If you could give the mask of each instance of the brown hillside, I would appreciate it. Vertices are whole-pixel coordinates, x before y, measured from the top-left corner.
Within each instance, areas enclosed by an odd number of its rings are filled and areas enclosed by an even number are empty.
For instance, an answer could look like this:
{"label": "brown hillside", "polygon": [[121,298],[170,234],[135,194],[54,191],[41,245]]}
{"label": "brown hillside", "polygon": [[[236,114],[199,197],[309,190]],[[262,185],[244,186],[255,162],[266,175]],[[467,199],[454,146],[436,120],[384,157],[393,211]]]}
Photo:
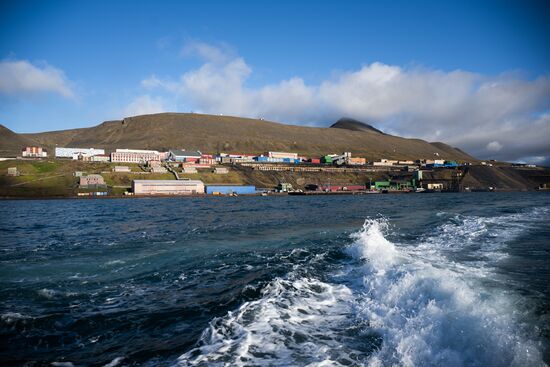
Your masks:
{"label": "brown hillside", "polygon": [[475,160],[471,156],[444,144],[438,146],[419,139],[408,139],[382,134],[376,131],[355,131],[339,128],[320,128],[288,125],[261,120],[235,117],[176,113],[163,113],[159,114],[136,116],[117,121],[107,121],[95,127],[33,134],[21,134],[26,138],[34,139],[50,149],[56,145],[64,146],[104,148],[109,151],[118,148],[135,148],[164,150],[172,148],[198,149],[203,152],[214,153],[218,151],[257,154],[267,151],[292,151],[307,155],[318,155],[348,151],[360,156],[365,156],[369,159],[388,158],[408,159],[417,158],[432,158],[436,152],[442,158],[461,160]]}
{"label": "brown hillside", "polygon": [[4,126],[0,125],[0,157],[12,156],[16,156],[21,154],[21,149],[26,146],[38,145],[38,143],[31,138],[14,132]]}

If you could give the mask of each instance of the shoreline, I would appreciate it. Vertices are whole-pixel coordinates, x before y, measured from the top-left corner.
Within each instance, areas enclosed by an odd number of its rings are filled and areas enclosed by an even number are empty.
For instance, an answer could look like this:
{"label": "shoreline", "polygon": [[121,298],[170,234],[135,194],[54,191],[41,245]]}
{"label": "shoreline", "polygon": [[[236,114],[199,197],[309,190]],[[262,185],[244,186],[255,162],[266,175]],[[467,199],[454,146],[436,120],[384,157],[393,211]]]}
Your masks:
{"label": "shoreline", "polygon": [[122,195],[100,196],[12,196],[14,197],[6,196],[0,197],[0,201],[17,200],[98,200],[121,199],[139,199],[162,198],[212,198],[259,197],[305,196],[336,196],[349,195],[353,196],[392,195],[419,194],[425,195],[428,194],[450,194],[448,193],[463,194],[494,193],[522,193],[531,192],[550,193],[550,190],[498,190],[494,191],[477,191],[455,192],[424,192],[420,193],[412,192],[389,192],[385,193],[359,192],[354,191],[344,192],[331,192],[287,193],[271,193],[267,195],[262,195],[261,193],[253,194],[243,194],[235,196],[229,195],[214,195],[200,194],[178,195]]}

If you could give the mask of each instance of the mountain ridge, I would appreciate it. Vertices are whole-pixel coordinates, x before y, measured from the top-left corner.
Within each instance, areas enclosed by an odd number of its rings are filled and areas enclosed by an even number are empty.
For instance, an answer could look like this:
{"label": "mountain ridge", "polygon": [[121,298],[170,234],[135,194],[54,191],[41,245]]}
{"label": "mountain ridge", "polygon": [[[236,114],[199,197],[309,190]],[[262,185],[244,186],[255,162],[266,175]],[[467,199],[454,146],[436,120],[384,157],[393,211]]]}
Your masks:
{"label": "mountain ridge", "polygon": [[[92,127],[34,133],[19,134],[12,132],[24,142],[32,142],[53,150],[54,146],[95,147],[112,151],[117,148],[125,148],[167,150],[173,148],[195,149],[214,154],[219,151],[258,154],[268,151],[291,151],[310,156],[350,151],[355,155],[364,156],[371,160],[383,158],[393,159],[415,159],[436,157],[466,161],[476,159],[469,155],[444,143],[431,143],[418,139],[403,138],[386,134],[368,124],[345,118],[338,121],[330,127],[311,127],[292,125],[257,119],[189,113],[162,113],[129,117],[120,120],[109,120]],[[0,135],[0,146],[4,146],[5,140]],[[358,122],[360,127],[367,130],[357,130]]]}

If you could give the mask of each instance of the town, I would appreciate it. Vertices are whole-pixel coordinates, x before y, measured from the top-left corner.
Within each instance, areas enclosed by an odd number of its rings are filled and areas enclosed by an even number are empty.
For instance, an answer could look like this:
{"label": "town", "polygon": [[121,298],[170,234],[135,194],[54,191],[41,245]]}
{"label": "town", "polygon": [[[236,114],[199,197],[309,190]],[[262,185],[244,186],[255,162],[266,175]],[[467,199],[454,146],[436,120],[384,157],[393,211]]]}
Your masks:
{"label": "town", "polygon": [[[44,160],[53,158],[57,161],[99,162],[110,163],[110,172],[73,171],[73,175],[78,185],[77,196],[114,196],[118,195],[133,196],[164,195],[258,195],[279,194],[302,195],[339,194],[414,193],[472,191],[492,191],[493,187],[477,188],[464,187],[461,183],[465,170],[472,165],[492,167],[493,162],[459,162],[442,159],[435,152],[433,158],[420,158],[416,160],[397,160],[383,159],[368,161],[366,157],[354,157],[350,151],[339,154],[328,154],[318,157],[308,157],[292,152],[268,151],[260,155],[217,152],[213,154],[205,154],[197,150],[173,149],[162,152],[155,150],[131,149],[116,149],[108,155],[104,149],[91,148],[56,147],[54,157],[50,157],[46,149],[38,146],[23,148],[19,160]],[[327,178],[325,183],[304,183],[299,187],[294,187],[292,183],[281,180],[274,187],[257,187],[253,185],[228,182],[224,179],[231,171],[247,169],[255,171],[324,174]],[[331,179],[331,174],[355,173],[370,176],[363,182],[341,182]],[[108,185],[103,176],[122,174],[131,175],[133,179],[125,185]],[[200,172],[207,172],[218,177],[213,185],[192,177]],[[8,168],[7,176],[20,176],[22,172],[16,166]]]}

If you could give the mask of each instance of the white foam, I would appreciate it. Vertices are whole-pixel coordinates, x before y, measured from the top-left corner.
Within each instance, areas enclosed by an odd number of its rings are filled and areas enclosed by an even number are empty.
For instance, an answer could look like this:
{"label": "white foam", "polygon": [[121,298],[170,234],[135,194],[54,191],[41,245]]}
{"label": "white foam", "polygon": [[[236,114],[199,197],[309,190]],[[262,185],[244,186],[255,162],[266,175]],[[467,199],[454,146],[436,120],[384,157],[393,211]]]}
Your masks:
{"label": "white foam", "polygon": [[528,339],[519,328],[519,322],[515,318],[513,304],[503,293],[490,294],[473,280],[465,280],[462,274],[443,268],[436,268],[429,263],[406,255],[384,237],[380,226],[373,222],[367,222],[366,227],[355,236],[355,242],[351,247],[353,253],[368,254],[368,261],[361,269],[351,268],[348,276],[358,276],[362,271],[363,294],[359,302],[359,311],[363,318],[367,319],[383,339],[382,348],[368,361],[371,366],[388,365],[417,366],[421,365],[468,366],[535,366],[544,365],[538,344]]}
{"label": "white foam", "polygon": [[9,324],[7,325],[13,324],[21,320],[25,321],[31,319],[32,319],[32,317],[27,315],[24,315],[20,313],[16,312],[8,312],[1,315],[0,318],[4,323]]}
{"label": "white foam", "polygon": [[203,333],[197,346],[177,359],[180,366],[207,365],[211,366],[268,365],[278,366],[297,365],[326,366],[351,365],[387,366],[543,366],[540,343],[530,338],[519,317],[515,296],[506,292],[484,288],[481,283],[487,275],[487,271],[479,272],[468,265],[455,264],[446,257],[442,247],[461,246],[461,241],[470,236],[473,243],[490,231],[507,237],[510,233],[500,224],[510,218],[453,218],[454,224],[442,228],[420,246],[392,243],[384,233],[390,229],[386,220],[367,220],[360,231],[352,235],[353,242],[345,250],[355,261],[329,276],[331,281],[321,281],[312,277],[298,278],[293,270],[286,279],[276,278],[264,288],[258,300],[244,303],[241,307],[223,317],[214,319]]}
{"label": "white foam", "polygon": [[292,281],[277,278],[264,288],[262,297],[258,301],[247,302],[234,312],[229,312],[226,317],[214,319],[203,333],[198,347],[181,356],[177,362],[181,365],[207,365],[211,366],[265,365],[287,366],[292,365],[341,365],[342,359],[347,359],[351,351],[340,343],[346,330],[353,326],[353,293],[344,285],[332,285],[313,279],[304,278]]}
{"label": "white foam", "polygon": [[112,360],[112,361],[107,364],[104,365],[104,367],[115,367],[120,365],[121,363],[125,358],[126,357],[117,357]]}

